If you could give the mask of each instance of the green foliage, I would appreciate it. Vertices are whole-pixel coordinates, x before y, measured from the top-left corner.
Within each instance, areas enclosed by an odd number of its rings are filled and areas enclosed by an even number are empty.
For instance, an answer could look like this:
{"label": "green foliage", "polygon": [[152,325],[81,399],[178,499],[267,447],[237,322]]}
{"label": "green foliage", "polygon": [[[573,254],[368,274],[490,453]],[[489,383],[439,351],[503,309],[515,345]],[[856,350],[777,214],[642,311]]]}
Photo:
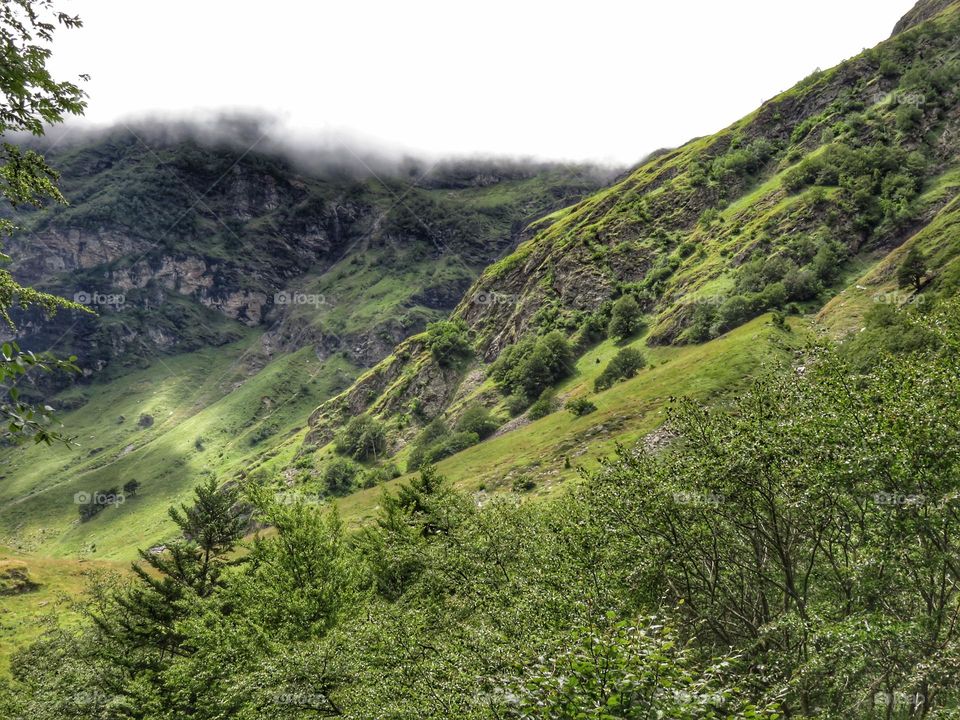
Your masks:
{"label": "green foliage", "polygon": [[425,427],[414,443],[407,461],[407,472],[418,471],[424,464],[431,464],[478,443],[481,438],[480,430],[486,433],[483,437],[489,436],[496,429],[497,423],[483,406],[472,406],[458,424],[455,432],[451,432],[441,418],[437,418]]}
{"label": "green foliage", "polygon": [[596,411],[597,409],[596,405],[589,400],[581,397],[569,400],[565,405],[565,407],[570,413],[576,417],[578,417],[586,415]]}
{"label": "green foliage", "polygon": [[450,321],[438,321],[427,325],[426,345],[435,359],[443,366],[452,366],[461,360],[468,358],[473,354],[468,329],[464,321],[458,318]]}
{"label": "green foliage", "polygon": [[323,471],[322,478],[326,491],[330,494],[336,496],[346,495],[354,489],[354,482],[360,469],[355,463],[346,458],[338,457],[327,464]]}
{"label": "green foliage", "polygon": [[642,318],[640,306],[632,295],[627,295],[620,298],[613,304],[608,332],[610,337],[616,340],[621,340],[631,337],[642,329]]}
{"label": "green foliage", "polygon": [[838,186],[842,191],[841,201],[855,212],[855,226],[864,232],[873,232],[884,224],[892,228],[912,216],[912,203],[919,193],[922,177],[928,163],[922,154],[887,145],[880,144],[857,147],[842,143],[830,144],[824,152],[807,158],[783,175],[784,188],[793,193],[811,185],[826,186]]}
{"label": "green foliage", "polygon": [[918,247],[914,246],[909,251],[897,270],[897,280],[899,288],[911,288],[918,292],[921,290],[923,279],[927,273],[928,269],[928,261],[925,255]]}
{"label": "green foliage", "polygon": [[386,452],[386,435],[382,423],[367,415],[359,415],[353,417],[337,435],[335,441],[335,447],[338,453],[360,461],[375,460]]}
{"label": "green foliage", "polygon": [[536,397],[547,388],[571,374],[573,357],[571,345],[560,331],[553,331],[537,338],[527,338],[514,345],[507,347],[490,369],[489,373],[504,392],[531,398]]}
{"label": "green foliage", "polygon": [[737,699],[734,691],[720,683],[726,660],[717,660],[709,669],[698,671],[691,650],[682,646],[676,630],[667,626],[658,618],[643,618],[638,623],[616,622],[610,617],[596,627],[575,627],[567,641],[544,656],[532,659],[521,680],[511,688],[519,717],[552,720],[560,718],[593,718],[607,720],[614,718],[701,718],[722,717],[728,720],[776,718],[774,709],[760,713],[755,706]]}
{"label": "green foliage", "polygon": [[633,348],[628,347],[620,350],[617,354],[608,364],[594,382],[594,390],[599,391],[607,389],[618,382],[634,377],[638,371],[646,366],[646,360],[641,352]]}
{"label": "green foliage", "polygon": [[[83,91],[74,83],[54,80],[47,66],[51,53],[50,45],[58,25],[68,29],[82,26],[79,18],[55,10],[50,0],[13,0],[0,6],[0,41],[3,47],[3,61],[0,65],[0,135],[6,137],[20,131],[42,136],[46,126],[62,122],[65,116],[82,114],[85,104]],[[8,382],[31,369],[77,371],[73,360],[59,361],[47,354],[37,356],[5,343],[0,360],[0,385],[7,391],[8,399],[0,402],[0,423],[5,424],[4,435],[15,440],[29,438],[49,444],[55,440],[69,443],[69,439],[52,429],[55,420],[49,408],[25,402]],[[66,203],[56,184],[58,175],[36,151],[20,149],[7,141],[0,144],[0,196],[14,208],[21,205],[40,206],[46,201]],[[72,301],[19,284],[7,270],[0,270],[0,320],[15,330],[10,314],[12,308],[38,307],[50,315],[63,308],[86,312],[90,310]],[[5,214],[0,219],[0,236],[10,233],[15,227]],[[9,257],[0,252],[0,262],[9,261]]]}
{"label": "green foliage", "polygon": [[3,343],[0,347],[0,386],[9,386],[5,398],[0,398],[0,420],[4,425],[0,430],[0,438],[7,439],[17,442],[30,438],[36,443],[44,442],[48,445],[55,441],[61,441],[69,445],[73,441],[53,429],[57,422],[53,408],[46,405],[40,406],[23,400],[15,383],[23,378],[31,370],[50,372],[57,370],[69,373],[79,373],[80,369],[74,364],[77,358],[72,356],[66,360],[58,359],[47,353],[37,355],[29,351],[22,351],[16,343]]}
{"label": "green foliage", "polygon": [[532,420],[536,420],[545,417],[554,411],[555,407],[555,395],[551,389],[547,389],[542,392],[540,396],[530,407],[528,411],[528,417]]}
{"label": "green foliage", "polygon": [[474,433],[482,440],[493,434],[499,426],[499,423],[489,410],[483,406],[475,403],[467,408],[457,423],[456,430],[460,432]]}

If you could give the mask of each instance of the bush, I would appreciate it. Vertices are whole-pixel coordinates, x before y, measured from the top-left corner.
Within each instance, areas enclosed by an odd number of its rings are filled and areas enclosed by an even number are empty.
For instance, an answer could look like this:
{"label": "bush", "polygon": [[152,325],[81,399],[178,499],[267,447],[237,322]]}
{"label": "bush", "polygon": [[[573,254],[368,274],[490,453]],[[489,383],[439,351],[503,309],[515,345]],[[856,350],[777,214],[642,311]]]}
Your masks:
{"label": "bush", "polygon": [[747,297],[740,295],[736,295],[729,298],[718,308],[712,331],[715,336],[740,325],[750,319],[753,313],[753,305]]}
{"label": "bush", "polygon": [[444,458],[452,455],[478,443],[480,439],[476,432],[456,432],[444,438],[427,449],[424,454],[425,461],[429,463],[434,463]]}
{"label": "bush", "polygon": [[393,463],[389,463],[383,466],[369,469],[361,473],[358,484],[363,488],[370,488],[383,483],[400,476],[399,468]]}
{"label": "bush", "polygon": [[631,337],[642,328],[642,321],[640,307],[633,295],[627,295],[614,302],[609,329],[609,336],[614,339],[621,340]]}
{"label": "bush", "polygon": [[512,418],[518,416],[524,412],[530,404],[529,398],[523,393],[509,395],[505,400],[505,407]]}
{"label": "bush", "polygon": [[595,391],[605,390],[620,381],[634,377],[640,369],[646,366],[646,360],[641,352],[633,348],[624,348],[619,351],[595,381],[594,386]]}
{"label": "bush", "polygon": [[352,417],[347,426],[336,435],[335,446],[338,453],[362,461],[376,458],[384,454],[386,449],[386,438],[384,428],[380,422],[366,415]]}
{"label": "bush", "polygon": [[473,352],[470,342],[468,329],[463,320],[458,319],[449,321],[439,321],[428,324],[427,331],[426,345],[437,362],[443,366],[451,366],[463,359],[471,357]]}
{"label": "bush", "polygon": [[597,410],[595,404],[585,398],[575,398],[566,403],[565,407],[572,415],[579,417],[589,414]]}
{"label": "bush", "polygon": [[504,392],[525,397],[523,409],[530,403],[529,398],[536,397],[547,388],[571,373],[573,354],[569,343],[561,332],[554,331],[535,339],[528,338],[506,349],[490,369],[490,375]]}
{"label": "bush", "polygon": [[530,407],[528,413],[528,417],[532,420],[541,419],[554,411],[554,395],[551,389],[546,389],[540,396]]}
{"label": "bush", "polygon": [[477,404],[468,408],[461,417],[456,427],[458,432],[475,432],[480,439],[485,439],[494,433],[499,426],[498,422],[487,408]]}
{"label": "bush", "polygon": [[356,464],[345,458],[335,458],[325,469],[322,478],[326,489],[329,494],[338,496],[348,494],[353,488],[355,479],[359,470]]}

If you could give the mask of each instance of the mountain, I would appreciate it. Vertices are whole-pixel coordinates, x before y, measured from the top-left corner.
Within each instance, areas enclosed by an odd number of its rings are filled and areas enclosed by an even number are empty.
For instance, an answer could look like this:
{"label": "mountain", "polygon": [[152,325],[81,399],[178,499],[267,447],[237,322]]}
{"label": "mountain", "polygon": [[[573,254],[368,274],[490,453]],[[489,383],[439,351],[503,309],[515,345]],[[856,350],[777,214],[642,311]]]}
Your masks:
{"label": "mountain", "polygon": [[[14,663],[16,682],[0,699],[24,718],[113,713],[120,717],[433,717],[634,716],[638,707],[672,717],[940,717],[958,705],[956,606],[957,291],[960,280],[960,1],[920,0],[882,44],[802,81],[726,129],[653,154],[616,178],[589,168],[502,162],[392,163],[342,154],[319,165],[305,153],[154,128],[125,129],[46,148],[74,204],[16,215],[22,230],[9,245],[18,279],[88,301],[99,315],[19,316],[22,343],[78,353],[86,377],[42,382],[80,448],[0,448],[0,593],[11,597],[0,632],[11,648],[41,636],[40,604],[70,612],[58,591],[78,594],[83,570],[124,572],[137,547],[148,567],[127,583],[96,583],[91,623],[43,637]],[[199,565],[189,524],[219,512],[234,529]],[[195,492],[196,511],[168,515]],[[252,530],[266,530],[239,551],[233,543]]]}
{"label": "mountain", "polygon": [[[311,417],[309,442],[324,448],[349,418],[363,411],[384,423],[392,451],[403,459],[437,418],[452,429],[472,404],[484,405],[503,421],[537,399],[508,397],[488,377],[505,351],[556,330],[571,340],[577,361],[571,378],[556,388],[563,400],[584,394],[614,350],[612,340],[598,345],[619,298],[634,297],[648,331],[632,345],[655,359],[689,354],[700,343],[707,358],[717,341],[739,336],[749,321],[773,310],[813,322],[841,339],[862,328],[869,309],[879,303],[922,304],[957,291],[957,244],[954,234],[960,184],[960,41],[957,3],[922,2],[901,21],[891,39],[831,69],[816,72],[723,131],[653,155],[608,188],[533,223],[517,250],[487,268],[452,313],[470,335],[475,361],[448,367],[430,352],[426,335],[412,337],[342,394],[322,404]],[[569,418],[565,429],[551,429],[549,446],[513,432],[516,463],[499,456],[494,474],[522,473],[529,463],[563,456],[584,428]],[[897,286],[897,270],[911,247],[923,251],[930,261],[919,292]],[[694,369],[708,392],[736,387],[728,376],[714,385],[708,381],[715,368]],[[478,447],[441,466],[445,472],[459,478]],[[634,392],[647,386],[636,381],[597,394],[597,399]],[[547,482],[550,473],[572,474],[554,467],[533,472]],[[528,442],[540,447],[534,458],[525,457]],[[509,429],[530,419],[528,413],[507,423]],[[621,414],[613,422],[640,428]],[[597,423],[610,435],[610,423]],[[651,384],[658,372],[647,372]]]}
{"label": "mountain", "polygon": [[[381,360],[399,342],[449,313],[483,267],[514,248],[528,223],[591,192],[608,180],[608,171],[582,166],[486,160],[426,162],[287,148],[249,129],[246,142],[187,127],[136,126],[95,134],[67,134],[45,150],[49,162],[62,172],[62,188],[71,205],[22,212],[15,217],[20,228],[5,245],[18,280],[85,302],[95,313],[19,314],[17,339],[24,348],[78,355],[83,377],[43,376],[32,390],[38,396],[60,391],[51,401],[62,412],[79,449],[2,449],[0,544],[27,550],[54,544],[57,552],[98,551],[126,556],[145,540],[161,542],[169,528],[164,506],[192,487],[197,473],[233,474],[276,452],[300,433],[312,408],[346,388],[363,369]],[[126,506],[136,520],[99,518],[80,524],[74,494],[121,487],[134,479],[140,484],[137,501]]]}

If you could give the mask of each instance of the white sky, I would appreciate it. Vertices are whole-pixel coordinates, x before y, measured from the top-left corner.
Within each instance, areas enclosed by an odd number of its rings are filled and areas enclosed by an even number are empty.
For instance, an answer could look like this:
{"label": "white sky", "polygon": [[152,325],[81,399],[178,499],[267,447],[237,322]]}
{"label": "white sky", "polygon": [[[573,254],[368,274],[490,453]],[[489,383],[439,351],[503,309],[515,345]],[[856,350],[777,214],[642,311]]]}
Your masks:
{"label": "white sky", "polygon": [[293,135],[319,138],[323,133],[347,133],[371,144],[430,154],[501,154],[631,163],[653,150],[721,129],[820,67],[827,68],[886,38],[914,0],[636,0],[632,2],[541,0],[487,0],[470,4],[453,0],[332,1],[261,0],[70,0],[59,5],[85,19],[84,29],[58,33],[52,66],[63,76],[90,73],[88,120],[98,124],[162,114],[179,116],[222,110],[261,110],[277,115]]}

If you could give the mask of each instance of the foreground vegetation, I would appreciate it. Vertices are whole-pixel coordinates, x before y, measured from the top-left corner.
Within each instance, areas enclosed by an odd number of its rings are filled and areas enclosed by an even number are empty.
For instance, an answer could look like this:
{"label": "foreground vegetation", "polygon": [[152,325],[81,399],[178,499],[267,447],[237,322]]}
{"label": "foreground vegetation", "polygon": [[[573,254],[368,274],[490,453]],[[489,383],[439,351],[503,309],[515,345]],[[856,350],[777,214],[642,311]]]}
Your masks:
{"label": "foreground vegetation", "polygon": [[[211,480],[199,486],[194,505],[174,515],[184,534],[161,555],[143,554],[151,569],[129,580],[103,578],[89,594],[82,628],[55,630],[15,657],[2,713],[10,718],[594,717],[598,718],[795,717],[948,717],[956,706],[960,564],[957,468],[960,443],[960,307],[901,317],[931,340],[914,353],[879,355],[872,368],[857,372],[835,348],[811,346],[791,369],[763,378],[724,410],[678,399],[669,413],[670,445],[659,452],[627,447],[568,494],[549,503],[521,504],[508,495],[479,507],[429,466],[394,492],[385,493],[374,525],[347,533],[333,508],[251,484],[218,490]],[[236,554],[243,521],[250,512],[276,529]]]}

